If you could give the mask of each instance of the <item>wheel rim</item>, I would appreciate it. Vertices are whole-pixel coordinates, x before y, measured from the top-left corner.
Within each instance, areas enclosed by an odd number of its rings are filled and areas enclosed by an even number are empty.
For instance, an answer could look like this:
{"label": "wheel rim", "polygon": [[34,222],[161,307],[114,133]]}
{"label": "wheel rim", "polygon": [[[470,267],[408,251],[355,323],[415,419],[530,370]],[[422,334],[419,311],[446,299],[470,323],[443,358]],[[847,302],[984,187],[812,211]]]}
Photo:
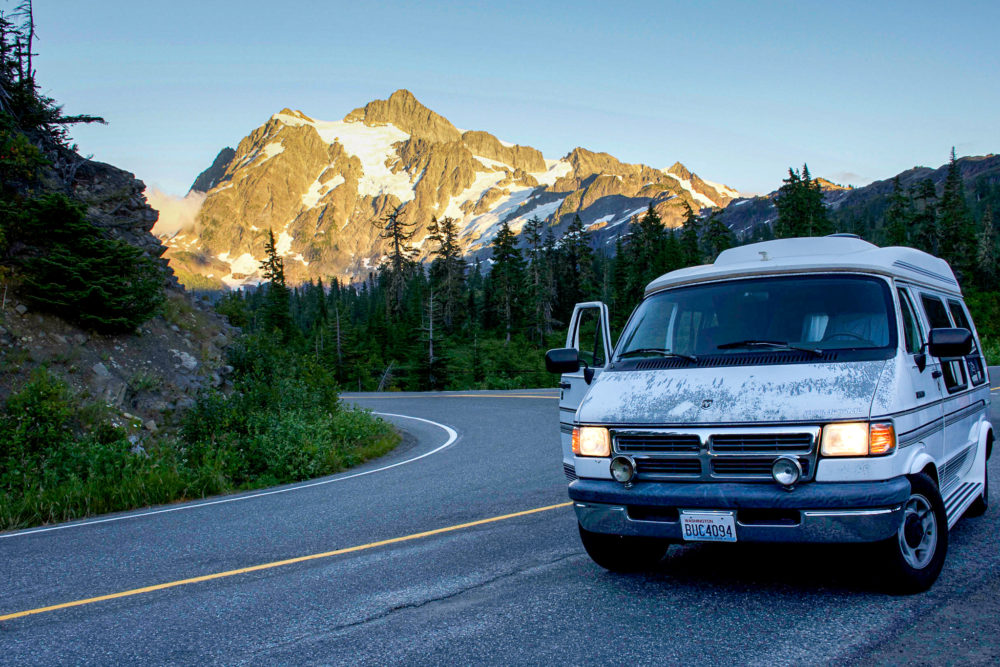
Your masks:
{"label": "wheel rim", "polygon": [[936,516],[930,502],[923,495],[915,494],[910,496],[903,509],[903,519],[898,532],[898,538],[901,554],[909,565],[915,569],[921,569],[927,566],[933,558],[936,548],[938,527]]}

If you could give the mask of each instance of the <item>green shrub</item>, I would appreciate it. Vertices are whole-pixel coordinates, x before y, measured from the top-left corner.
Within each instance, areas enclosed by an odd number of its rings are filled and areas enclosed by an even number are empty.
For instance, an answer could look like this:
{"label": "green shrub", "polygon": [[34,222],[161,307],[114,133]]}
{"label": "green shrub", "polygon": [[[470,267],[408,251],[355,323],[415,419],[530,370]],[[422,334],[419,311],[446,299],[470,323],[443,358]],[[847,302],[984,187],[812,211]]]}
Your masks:
{"label": "green shrub", "polygon": [[83,406],[69,387],[43,369],[35,373],[27,384],[9,397],[0,410],[0,530],[162,503],[294,481],[334,473],[390,451],[400,439],[388,424],[361,410],[346,409],[339,402],[331,374],[309,357],[295,354],[259,338],[247,338],[234,345],[229,360],[234,366],[234,390],[229,396],[213,391],[204,393],[183,419],[180,437],[143,442],[145,450],[135,449],[125,430],[112,426],[107,408],[95,405]]}
{"label": "green shrub", "polygon": [[126,242],[103,237],[99,229],[86,220],[83,207],[61,194],[51,194],[25,201],[14,213],[8,210],[7,241],[19,240],[26,247],[17,260],[22,276],[22,294],[34,305],[96,330],[109,333],[131,331],[157,313],[164,299],[162,274],[157,263]]}
{"label": "green shrub", "polygon": [[262,336],[244,337],[230,348],[229,360],[234,369],[234,390],[228,397],[214,391],[205,393],[187,414],[182,424],[181,435],[184,464],[197,469],[208,468],[216,470],[233,486],[238,488],[265,483],[284,483],[332,473],[389,451],[399,440],[389,426],[365,412],[347,409],[340,405],[333,375],[309,356],[294,353]]}

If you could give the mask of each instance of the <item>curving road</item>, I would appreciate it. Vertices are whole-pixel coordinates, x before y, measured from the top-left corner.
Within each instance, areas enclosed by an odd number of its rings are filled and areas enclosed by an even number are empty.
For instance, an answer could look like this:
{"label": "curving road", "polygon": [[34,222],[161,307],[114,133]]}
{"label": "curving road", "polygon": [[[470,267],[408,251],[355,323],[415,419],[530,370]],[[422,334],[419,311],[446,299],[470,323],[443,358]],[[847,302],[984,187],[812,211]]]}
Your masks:
{"label": "curving road", "polygon": [[[960,522],[953,531],[946,569],[931,592],[914,597],[889,598],[878,591],[878,566],[861,549],[800,546],[712,545],[673,547],[657,571],[634,575],[612,575],[593,565],[580,546],[561,468],[555,391],[521,391],[442,394],[369,394],[344,397],[386,415],[408,435],[403,445],[389,456],[343,474],[299,485],[0,535],[0,664],[160,663],[299,664],[694,662],[701,664],[836,662],[875,663],[996,662],[1000,657],[1000,554],[997,547],[1000,511]],[[1000,498],[1000,468],[991,461],[992,497]]]}

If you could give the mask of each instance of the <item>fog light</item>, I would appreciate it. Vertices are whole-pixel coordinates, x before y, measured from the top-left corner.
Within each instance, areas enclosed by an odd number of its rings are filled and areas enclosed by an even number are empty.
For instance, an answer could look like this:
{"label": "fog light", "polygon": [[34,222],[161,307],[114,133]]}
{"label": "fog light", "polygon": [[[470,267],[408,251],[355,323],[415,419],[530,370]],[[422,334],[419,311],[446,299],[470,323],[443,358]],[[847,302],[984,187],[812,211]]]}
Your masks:
{"label": "fog light", "polygon": [[800,463],[796,458],[790,457],[780,457],[773,462],[772,469],[772,475],[775,481],[786,487],[790,487],[797,483],[801,476],[802,470]]}
{"label": "fog light", "polygon": [[631,457],[625,456],[617,456],[610,462],[610,471],[613,478],[620,483],[627,484],[631,482],[635,475],[635,464]]}

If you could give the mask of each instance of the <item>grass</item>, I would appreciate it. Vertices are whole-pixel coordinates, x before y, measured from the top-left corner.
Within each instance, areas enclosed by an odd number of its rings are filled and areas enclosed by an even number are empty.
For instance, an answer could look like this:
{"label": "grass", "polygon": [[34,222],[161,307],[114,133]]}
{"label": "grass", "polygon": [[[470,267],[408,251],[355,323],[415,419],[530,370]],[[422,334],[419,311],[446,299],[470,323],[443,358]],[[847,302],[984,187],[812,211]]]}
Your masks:
{"label": "grass", "polygon": [[[182,419],[178,434],[142,435],[141,448],[133,446],[139,432],[113,426],[108,407],[83,403],[66,384],[41,368],[21,389],[10,396],[0,410],[0,530],[20,528],[117,511],[287,483],[332,474],[389,452],[399,443],[399,436],[387,423],[362,410],[345,408],[339,401],[331,375],[321,367],[261,339],[244,339],[233,346],[230,362],[234,367],[234,390],[229,396],[213,391],[204,393]],[[133,390],[154,381],[154,377],[133,377]]]}

